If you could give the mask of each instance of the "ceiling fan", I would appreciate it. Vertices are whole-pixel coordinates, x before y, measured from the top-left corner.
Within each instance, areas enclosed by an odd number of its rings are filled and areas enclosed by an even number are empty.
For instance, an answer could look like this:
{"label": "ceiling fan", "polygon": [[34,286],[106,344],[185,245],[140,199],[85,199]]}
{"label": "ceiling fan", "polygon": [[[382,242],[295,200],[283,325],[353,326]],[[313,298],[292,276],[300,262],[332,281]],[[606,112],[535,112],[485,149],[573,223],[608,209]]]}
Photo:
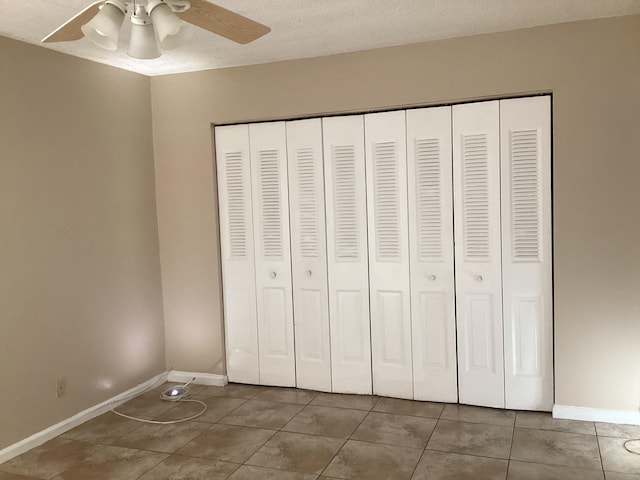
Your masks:
{"label": "ceiling fan", "polygon": [[116,50],[119,32],[125,17],[129,12],[132,25],[130,44],[127,53],[134,58],[148,59],[160,57],[161,49],[172,49],[183,43],[188,36],[187,22],[241,44],[246,44],[255,40],[270,32],[270,28],[243,16],[204,0],[99,0],[90,5],[55,30],[42,40],[42,43],[73,41],[87,36],[95,43],[108,50]]}

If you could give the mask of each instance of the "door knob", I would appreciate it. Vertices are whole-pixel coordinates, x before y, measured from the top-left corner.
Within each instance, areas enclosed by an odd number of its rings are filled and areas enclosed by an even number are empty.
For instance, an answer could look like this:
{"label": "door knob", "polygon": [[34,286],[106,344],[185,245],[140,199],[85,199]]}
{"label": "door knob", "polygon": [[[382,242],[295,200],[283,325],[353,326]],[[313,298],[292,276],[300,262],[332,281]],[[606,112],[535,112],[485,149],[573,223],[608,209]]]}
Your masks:
{"label": "door knob", "polygon": [[273,272],[270,272],[269,276],[272,278],[276,278],[277,277],[277,273],[275,271],[271,271]]}
{"label": "door knob", "polygon": [[430,281],[434,281],[436,280],[436,276],[432,274],[427,277]]}
{"label": "door knob", "polygon": [[312,276],[312,272],[311,270],[307,270],[306,269],[305,274],[307,277],[311,277]]}
{"label": "door knob", "polygon": [[476,275],[475,278],[476,281],[481,282],[483,279],[484,278],[480,275]]}

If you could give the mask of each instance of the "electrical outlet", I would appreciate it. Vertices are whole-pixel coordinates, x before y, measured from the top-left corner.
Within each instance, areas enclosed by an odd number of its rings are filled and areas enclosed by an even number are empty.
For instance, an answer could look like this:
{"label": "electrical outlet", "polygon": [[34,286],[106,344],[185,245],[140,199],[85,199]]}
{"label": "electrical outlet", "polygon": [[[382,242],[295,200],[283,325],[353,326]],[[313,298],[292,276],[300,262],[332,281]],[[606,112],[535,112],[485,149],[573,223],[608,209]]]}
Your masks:
{"label": "electrical outlet", "polygon": [[66,392],[66,379],[62,378],[54,379],[54,383],[56,396],[58,398],[65,396]]}

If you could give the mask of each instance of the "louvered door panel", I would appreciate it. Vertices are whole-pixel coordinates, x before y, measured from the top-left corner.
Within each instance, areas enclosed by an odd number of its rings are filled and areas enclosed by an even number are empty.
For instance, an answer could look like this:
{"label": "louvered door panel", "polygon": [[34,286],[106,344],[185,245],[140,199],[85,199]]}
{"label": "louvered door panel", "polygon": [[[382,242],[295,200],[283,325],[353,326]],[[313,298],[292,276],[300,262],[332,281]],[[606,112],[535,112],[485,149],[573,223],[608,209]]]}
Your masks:
{"label": "louvered door panel", "polygon": [[414,399],[454,403],[458,402],[453,259],[453,210],[452,187],[451,112],[451,107],[407,110],[407,154],[411,297],[414,393]]}
{"label": "louvered door panel", "polygon": [[215,134],[221,236],[222,269],[224,290],[223,297],[226,340],[227,364],[227,374],[229,381],[243,383],[260,383],[255,284],[251,179],[248,125],[233,126],[216,127]]}
{"label": "louvered door panel", "polygon": [[328,274],[332,377],[333,392],[367,394],[372,393],[369,303],[365,166],[364,147],[364,125],[362,116],[323,118],[323,141],[325,186]]}
{"label": "louvered door panel", "polygon": [[455,236],[455,271],[458,355],[459,402],[468,404],[504,408],[504,378],[503,355],[500,199],[499,105],[499,101],[472,103],[453,106],[453,168]]}
{"label": "louvered door panel", "polygon": [[376,394],[413,399],[413,379],[409,269],[407,195],[406,147],[405,111],[365,115],[365,139],[366,143],[369,246],[369,261],[373,389]]}
{"label": "louvered door panel", "polygon": [[260,366],[260,384],[295,387],[295,365],[289,224],[286,136],[284,121],[275,123],[251,124],[249,128],[251,159],[254,222],[255,268]]}
{"label": "louvered door panel", "polygon": [[550,411],[553,404],[552,331],[551,213],[550,156],[550,96],[501,100],[502,215],[503,255],[503,300],[505,343],[505,386],[506,408]]}
{"label": "louvered door panel", "polygon": [[296,383],[299,388],[327,391],[331,391],[331,358],[329,326],[324,191],[324,179],[322,149],[322,127],[320,119],[312,119],[286,123],[289,178],[290,222],[294,311],[296,367]]}

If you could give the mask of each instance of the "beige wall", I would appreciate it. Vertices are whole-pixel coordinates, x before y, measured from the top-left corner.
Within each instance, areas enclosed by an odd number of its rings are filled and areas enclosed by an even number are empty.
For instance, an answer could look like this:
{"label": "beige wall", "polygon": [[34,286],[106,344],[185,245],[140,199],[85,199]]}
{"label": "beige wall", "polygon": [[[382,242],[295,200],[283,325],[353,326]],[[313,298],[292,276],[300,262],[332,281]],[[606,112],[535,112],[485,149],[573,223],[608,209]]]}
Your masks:
{"label": "beige wall", "polygon": [[640,164],[640,16],[630,16],[434,42],[313,59],[151,78],[156,178],[167,345],[167,363],[179,369],[224,373],[217,208],[210,124],[282,118],[455,101],[542,91],[553,91],[554,153],[555,357],[556,404],[636,411],[640,404]]}
{"label": "beige wall", "polygon": [[[149,78],[0,37],[0,392],[0,449],[138,384],[164,371],[164,337],[155,200]],[[68,394],[59,400],[54,395],[53,378],[66,377]]]}

